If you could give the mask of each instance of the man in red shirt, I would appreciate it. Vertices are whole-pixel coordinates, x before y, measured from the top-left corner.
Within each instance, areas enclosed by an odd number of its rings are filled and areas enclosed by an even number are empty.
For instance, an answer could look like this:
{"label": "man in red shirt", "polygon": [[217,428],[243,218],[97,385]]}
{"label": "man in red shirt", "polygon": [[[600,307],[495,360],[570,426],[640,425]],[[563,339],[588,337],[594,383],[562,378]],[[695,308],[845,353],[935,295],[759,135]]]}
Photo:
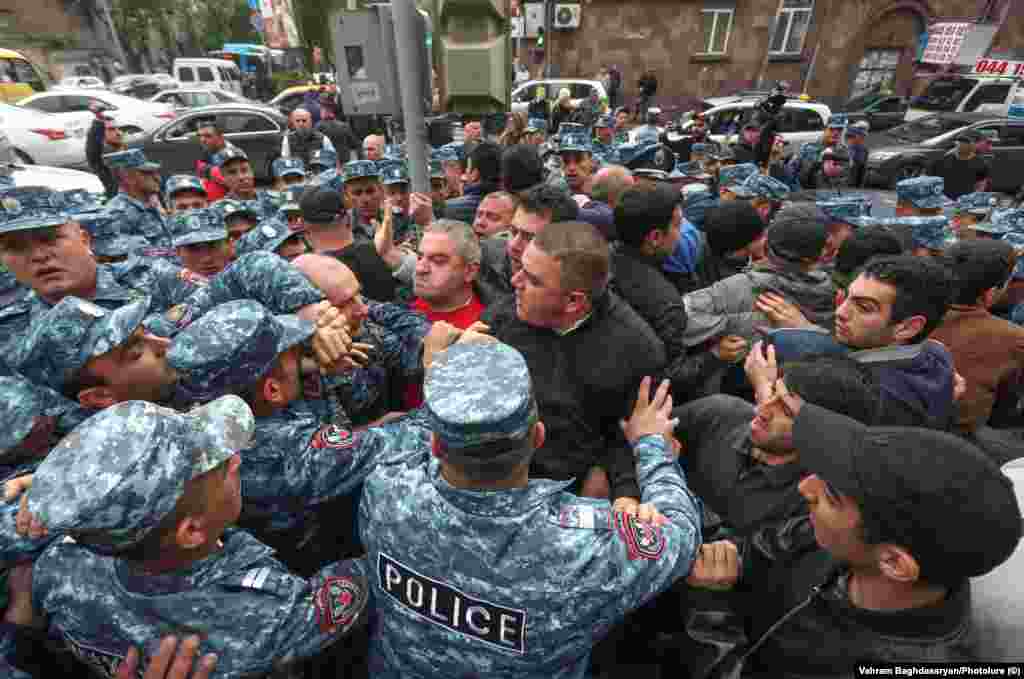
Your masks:
{"label": "man in red shirt", "polygon": [[[444,321],[460,329],[468,328],[479,320],[485,308],[474,288],[480,265],[481,252],[478,238],[470,225],[459,221],[442,219],[433,222],[425,228],[415,272],[413,309],[422,312],[431,322]],[[421,406],[423,398],[421,384],[410,384],[406,392],[405,406],[409,409]]]}

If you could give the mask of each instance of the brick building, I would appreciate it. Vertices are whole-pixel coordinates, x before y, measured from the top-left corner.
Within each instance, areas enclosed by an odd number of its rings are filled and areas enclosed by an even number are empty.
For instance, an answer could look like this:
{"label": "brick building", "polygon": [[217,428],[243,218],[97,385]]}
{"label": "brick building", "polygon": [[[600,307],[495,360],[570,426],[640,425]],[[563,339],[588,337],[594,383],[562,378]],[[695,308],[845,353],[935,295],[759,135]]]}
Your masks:
{"label": "brick building", "polygon": [[999,21],[1006,15],[991,47],[996,52],[1024,48],[1024,0],[628,0],[581,0],[581,24],[579,30],[555,31],[548,38],[554,67],[563,76],[593,77],[603,64],[615,64],[622,70],[626,97],[635,95],[637,78],[644,68],[652,68],[660,81],[659,97],[710,96],[779,80],[789,80],[796,88],[809,75],[806,92],[824,99],[845,98],[852,91],[885,81],[898,93],[918,91],[933,70],[917,62],[929,22],[939,19]]}
{"label": "brick building", "polygon": [[101,63],[114,60],[114,52],[109,46],[110,41],[104,27],[96,25],[96,20],[85,11],[83,4],[64,0],[4,0],[0,5],[0,46],[22,52],[54,80],[69,75],[90,73],[96,74]]}

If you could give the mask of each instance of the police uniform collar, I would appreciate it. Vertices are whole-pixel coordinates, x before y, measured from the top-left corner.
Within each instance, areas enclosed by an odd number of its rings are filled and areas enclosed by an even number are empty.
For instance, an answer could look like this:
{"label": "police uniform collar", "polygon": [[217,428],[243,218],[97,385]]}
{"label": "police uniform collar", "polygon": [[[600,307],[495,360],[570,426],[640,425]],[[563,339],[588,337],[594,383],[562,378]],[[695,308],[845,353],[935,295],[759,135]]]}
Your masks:
{"label": "police uniform collar", "polygon": [[527,486],[522,488],[493,490],[467,490],[454,487],[442,476],[440,462],[435,458],[431,458],[428,469],[428,474],[436,490],[443,499],[461,511],[478,516],[498,518],[514,516],[524,514],[541,505],[561,492],[567,492],[576,480],[556,481],[545,479],[530,479]]}

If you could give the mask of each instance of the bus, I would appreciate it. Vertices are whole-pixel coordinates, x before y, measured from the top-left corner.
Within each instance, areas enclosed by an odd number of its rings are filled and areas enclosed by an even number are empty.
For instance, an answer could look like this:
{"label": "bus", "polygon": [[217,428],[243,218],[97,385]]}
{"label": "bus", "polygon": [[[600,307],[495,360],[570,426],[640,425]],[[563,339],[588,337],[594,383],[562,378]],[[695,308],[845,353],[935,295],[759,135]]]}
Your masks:
{"label": "bus", "polygon": [[0,102],[12,104],[32,94],[45,91],[47,87],[47,80],[37,68],[25,57],[19,53],[12,50],[0,48]]}

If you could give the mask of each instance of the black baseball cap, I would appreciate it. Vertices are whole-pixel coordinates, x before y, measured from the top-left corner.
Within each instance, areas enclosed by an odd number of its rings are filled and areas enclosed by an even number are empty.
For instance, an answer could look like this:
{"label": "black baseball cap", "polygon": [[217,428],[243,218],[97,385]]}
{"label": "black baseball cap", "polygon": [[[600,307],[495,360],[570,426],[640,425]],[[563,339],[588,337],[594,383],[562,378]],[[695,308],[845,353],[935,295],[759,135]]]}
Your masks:
{"label": "black baseball cap", "polygon": [[335,221],[345,210],[344,202],[340,193],[326,186],[321,186],[308,189],[304,192],[299,202],[304,222],[326,223]]}
{"label": "black baseball cap", "polygon": [[771,254],[782,259],[795,262],[808,259],[817,259],[825,246],[828,234],[828,219],[824,212],[814,205],[798,204],[783,209],[776,216],[767,233],[767,244]]}
{"label": "black baseball cap", "polygon": [[1022,535],[1022,517],[1012,483],[984,453],[964,439],[941,431],[900,427],[868,427],[848,417],[805,402],[795,420],[792,437],[803,467],[858,503],[865,525],[884,526],[890,542],[908,549],[932,582],[951,585],[965,578],[980,576],[992,570],[1012,555]]}

